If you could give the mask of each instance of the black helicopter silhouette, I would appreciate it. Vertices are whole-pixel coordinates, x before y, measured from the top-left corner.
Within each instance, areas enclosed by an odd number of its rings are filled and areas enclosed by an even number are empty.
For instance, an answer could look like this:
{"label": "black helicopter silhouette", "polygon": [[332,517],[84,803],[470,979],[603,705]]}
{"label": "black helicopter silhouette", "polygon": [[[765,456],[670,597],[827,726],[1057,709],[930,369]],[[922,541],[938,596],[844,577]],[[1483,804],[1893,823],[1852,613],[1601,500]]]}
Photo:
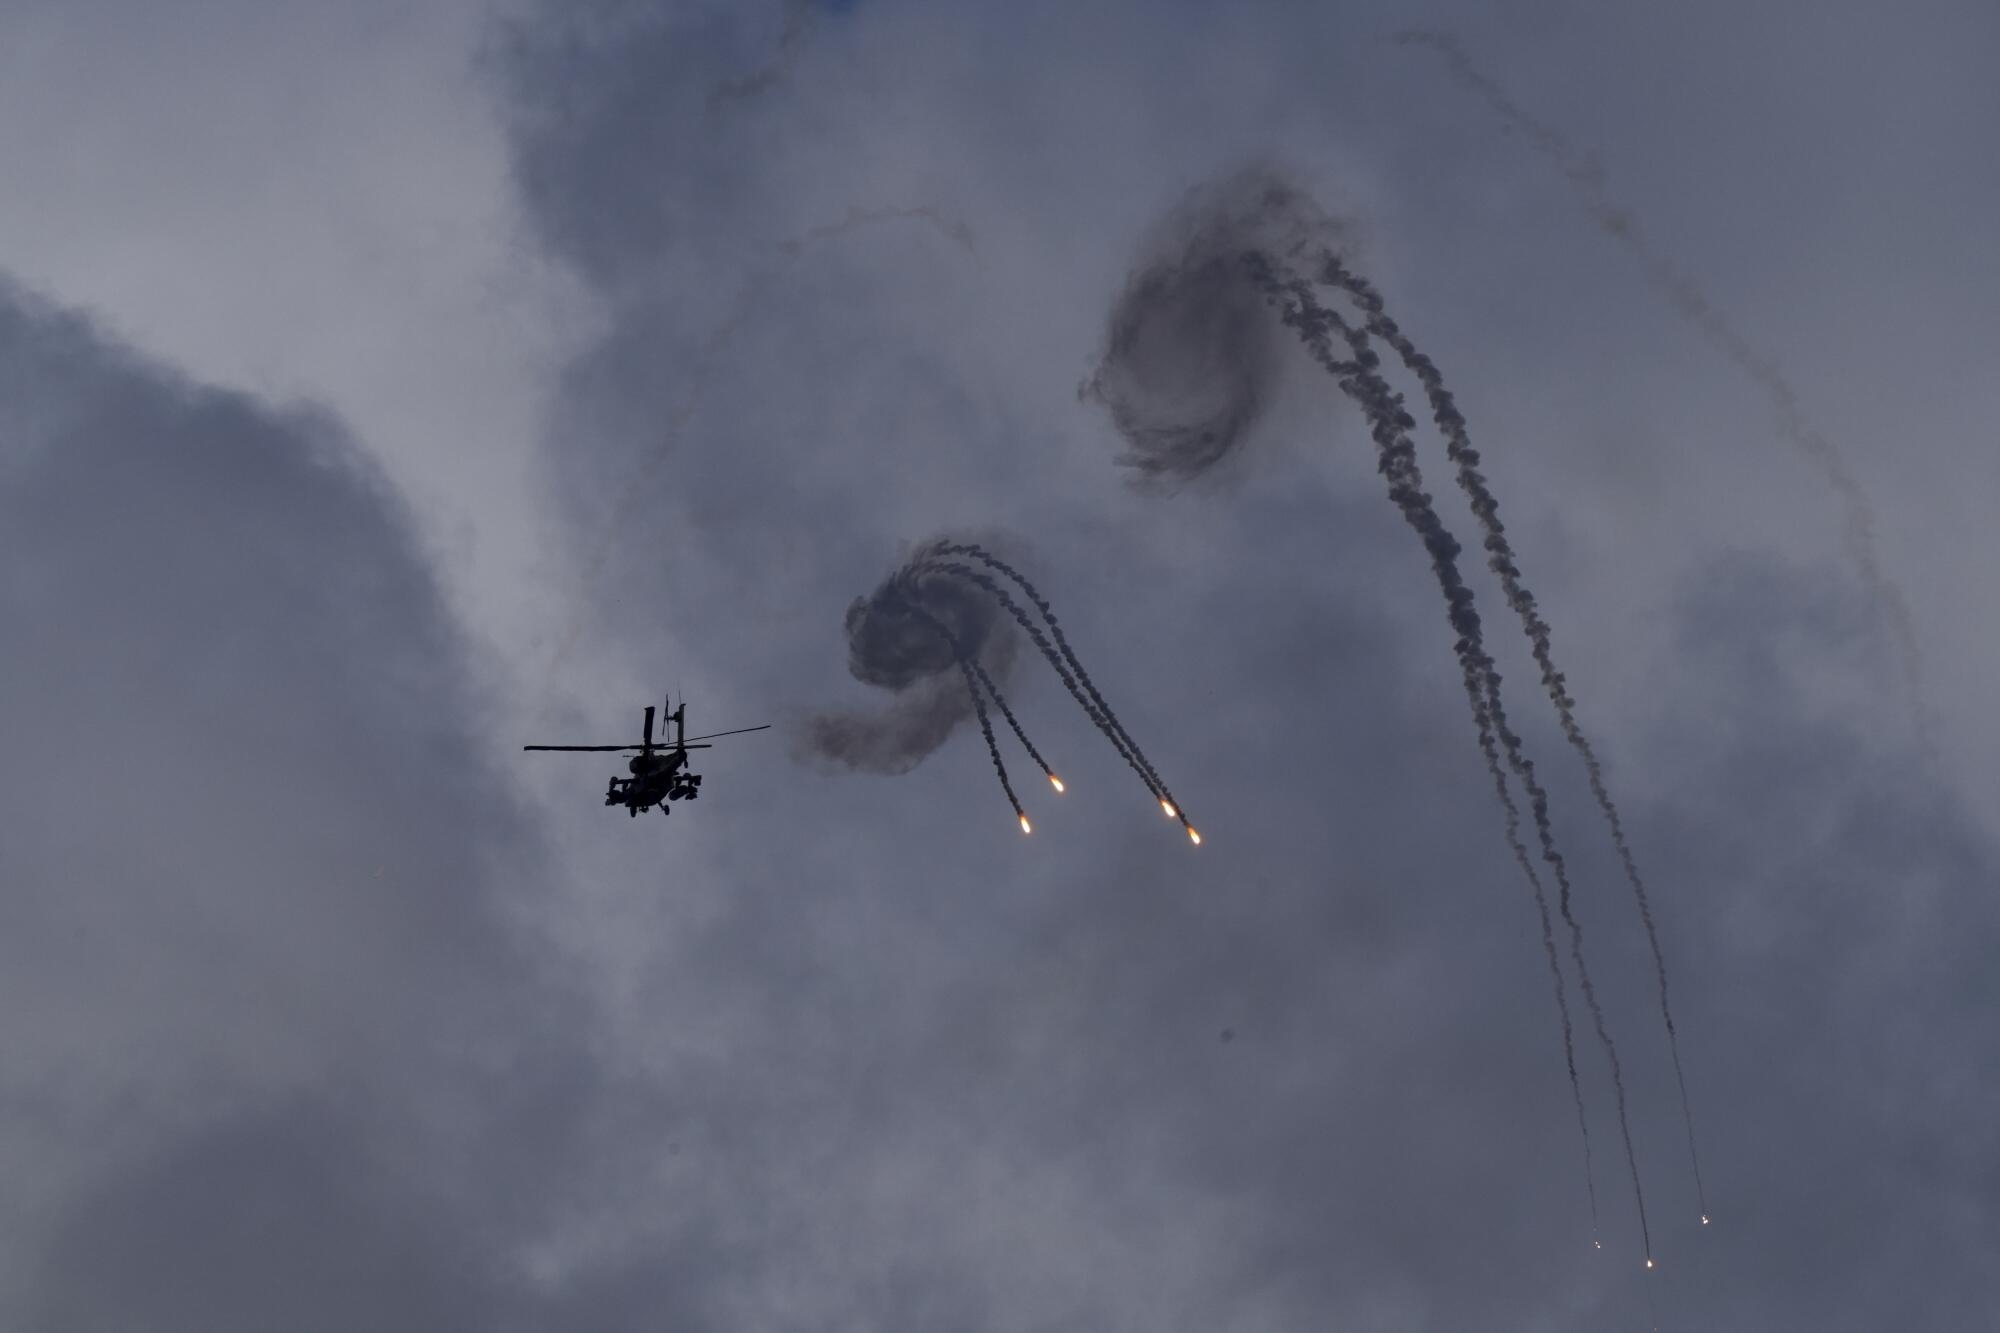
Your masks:
{"label": "black helicopter silhouette", "polygon": [[684,737],[685,701],[667,714],[677,733],[672,743],[655,744],[653,737],[655,710],[651,705],[644,708],[643,739],[639,745],[584,746],[562,745],[525,745],[526,751],[615,752],[638,751],[628,763],[630,778],[611,777],[603,802],[608,806],[624,806],[631,817],[657,805],[664,816],[671,813],[668,802],[698,797],[703,777],[686,770],[689,749],[713,747],[703,743],[718,737],[768,729],[769,724],[709,734],[690,739]]}

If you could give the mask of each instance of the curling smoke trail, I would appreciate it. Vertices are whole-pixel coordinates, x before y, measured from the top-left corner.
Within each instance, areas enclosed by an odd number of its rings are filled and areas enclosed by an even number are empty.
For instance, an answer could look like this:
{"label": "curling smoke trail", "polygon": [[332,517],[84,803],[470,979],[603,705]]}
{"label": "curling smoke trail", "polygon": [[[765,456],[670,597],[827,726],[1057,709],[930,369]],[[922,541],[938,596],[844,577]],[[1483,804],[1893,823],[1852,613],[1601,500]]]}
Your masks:
{"label": "curling smoke trail", "polygon": [[1653,284],[1706,341],[1762,389],[1777,410],[1782,437],[1803,453],[1837,493],[1843,510],[1845,542],[1896,651],[1905,700],[1920,749],[1934,768],[1940,764],[1929,706],[1924,665],[1907,599],[1883,570],[1877,547],[1873,509],[1841,450],[1807,419],[1798,394],[1772,355],[1757,348],[1726,318],[1694,278],[1662,255],[1642,232],[1638,218],[1605,198],[1602,170],[1560,132],[1528,115],[1496,82],[1477,67],[1452,35],[1413,29],[1393,38],[1400,45],[1432,48],[1443,56],[1454,78],[1525,135],[1536,150],[1549,159],[1577,191],[1591,220],[1633,254]]}
{"label": "curling smoke trail", "polygon": [[[1474,599],[1456,564],[1460,547],[1438,517],[1423,484],[1409,432],[1416,424],[1379,373],[1379,361],[1363,331],[1317,303],[1303,279],[1281,281],[1266,258],[1253,252],[1245,257],[1251,276],[1313,356],[1366,415],[1378,452],[1378,469],[1389,483],[1391,497],[1428,552],[1458,640],[1455,644],[1476,726],[1497,736],[1508,763],[1528,796],[1542,854],[1558,885],[1558,908],[1569,932],[1572,963],[1612,1074],[1618,1123],[1633,1186],[1645,1252],[1651,1254],[1643,1190],[1630,1134],[1622,1067],[1584,958],[1582,930],[1571,908],[1572,891],[1565,862],[1555,845],[1546,795],[1503,711],[1498,670],[1483,645],[1483,631]],[[1332,350],[1328,333],[1336,330],[1348,344],[1354,360],[1341,361]]]}
{"label": "curling smoke trail", "polygon": [[1531,887],[1560,1020],[1563,1054],[1581,1138],[1593,1243],[1601,1246],[1592,1143],[1575,1060],[1573,1026],[1546,894],[1521,837],[1519,810],[1503,775],[1490,719],[1485,709],[1478,680],[1468,667],[1466,674],[1468,697],[1472,699],[1479,746],[1503,808],[1505,838],[1517,864]]}
{"label": "curling smoke trail", "polygon": [[963,562],[930,558],[914,565],[908,572],[913,576],[928,572],[942,573],[960,578],[984,591],[1015,620],[1056,672],[1073,697],[1156,798],[1172,804],[1179,822],[1194,836],[1192,828],[1178,802],[1134,747],[1130,747],[1106,716],[1090,703],[1082,687],[1044,631],[1006,590],[989,575]]}
{"label": "curling smoke trail", "polygon": [[[843,616],[849,672],[856,681],[894,696],[890,707],[877,712],[826,709],[801,719],[793,735],[795,756],[808,762],[830,762],[845,770],[889,774],[907,772],[936,750],[973,713],[956,677],[953,642],[1002,681],[1019,645],[996,605],[974,588],[959,581],[939,579],[917,586],[902,567],[895,569],[868,595],[854,599]],[[919,608],[951,631],[949,639],[912,611]]]}
{"label": "curling smoke trail", "polygon": [[1060,793],[1062,789],[1052,769],[1026,735],[1024,730],[996,684],[983,666],[974,659],[961,659],[967,661],[980,683],[1029,755]]}
{"label": "curling smoke trail", "polygon": [[1582,760],[1594,798],[1608,826],[1645,931],[1654,964],[1660,1007],[1683,1111],[1687,1142],[1702,1216],[1708,1213],[1690,1105],[1669,997],[1667,971],[1650,902],[1616,806],[1608,791],[1600,762],[1578,722],[1566,679],[1553,663],[1550,628],[1542,618],[1533,595],[1523,585],[1515,555],[1498,512],[1498,504],[1479,469],[1480,457],[1470,440],[1463,417],[1434,362],[1421,352],[1388,314],[1380,292],[1330,254],[1324,257],[1320,280],[1345,292],[1365,315],[1365,331],[1390,346],[1420,382],[1457,473],[1457,480],[1482,528],[1489,566],[1499,579],[1509,605],[1519,617],[1564,736]]}
{"label": "curling smoke trail", "polygon": [[1560,965],[1546,893],[1521,838],[1519,810],[1503,774],[1490,721],[1480,699],[1479,683],[1468,669],[1466,676],[1467,696],[1472,699],[1479,746],[1503,808],[1505,837],[1513,857],[1530,884],[1560,1020],[1563,1054],[1581,1138],[1593,1244],[1601,1246],[1600,1227],[1591,1138],[1575,1060],[1573,1028],[1565,981]]}
{"label": "curling smoke trail", "polygon": [[[805,760],[829,760],[847,769],[883,773],[903,773],[934,751],[969,713],[977,716],[1010,800],[1019,803],[998,752],[988,704],[995,706],[1058,794],[1065,786],[1026,733],[999,685],[1019,643],[1011,628],[1017,626],[1059,677],[1075,702],[1164,806],[1172,797],[1141,754],[1082,684],[1047,629],[989,570],[1006,564],[980,544],[939,538],[920,545],[867,596],[854,599],[845,617],[849,673],[862,683],[894,692],[898,702],[891,709],[871,714],[829,710],[806,719],[796,735],[797,755]],[[955,665],[967,684],[964,700],[948,684],[947,670]],[[1183,814],[1174,814],[1192,843],[1199,845],[1201,837]],[[978,566],[946,555],[977,551],[983,560]],[[1047,602],[1036,591],[1036,604],[1047,613]],[[1026,814],[1016,809],[1027,832]]]}
{"label": "curling smoke trail", "polygon": [[957,653],[957,663],[962,673],[975,710],[980,727],[1001,786],[1024,831],[1029,831],[1029,824],[1024,809],[1015,793],[999,750],[986,705],[968,659],[961,653]]}
{"label": "curling smoke trail", "polygon": [[[1011,723],[1013,718],[984,669],[978,665],[959,640],[943,622],[912,602],[901,609],[933,629],[946,643],[964,681],[1000,784],[1024,831],[1029,831],[1027,816],[1013,788],[996,740],[981,688],[983,681]],[[1016,723],[1015,732],[1027,746],[1026,738]]]}
{"label": "curling smoke trail", "polygon": [[1131,761],[1148,779],[1150,785],[1164,802],[1172,803],[1157,772],[1137,746],[1097,689],[1070,646],[1052,607],[1028,579],[1011,565],[975,544],[947,544],[936,548],[939,555],[963,555],[976,560],[1014,582],[1040,614],[1057,649],[1074,674],[1077,682],[1089,697],[1088,703],[1079,694],[1078,701],[1104,731],[1130,752]]}
{"label": "curling smoke trail", "polygon": [[[1337,316],[1318,303],[1306,275],[1318,272],[1339,250],[1340,226],[1285,178],[1265,168],[1252,168],[1190,195],[1187,205],[1164,226],[1153,257],[1133,272],[1108,317],[1104,357],[1082,391],[1104,404],[1130,451],[1119,461],[1150,487],[1168,487],[1206,475],[1247,451],[1281,370],[1264,305],[1277,305],[1314,358],[1364,411],[1392,499],[1425,545],[1446,600],[1469,704],[1508,823],[1508,836],[1547,925],[1544,955],[1552,956],[1574,1100],[1581,1108],[1562,967],[1545,893],[1525,850],[1507,769],[1525,790],[1542,858],[1554,875],[1570,954],[1616,1089],[1620,1135],[1648,1250],[1650,1236],[1619,1057],[1587,967],[1567,869],[1552,832],[1548,797],[1505,713],[1499,673],[1483,644],[1483,626],[1457,564],[1461,548],[1440,520],[1424,487],[1411,437],[1417,425],[1383,377],[1373,341],[1384,340],[1385,328]],[[1446,441],[1483,521],[1494,513],[1464,439]],[[1580,1113],[1587,1183],[1594,1200],[1594,1170],[1586,1117]],[[1438,414],[1440,379],[1425,383],[1442,424],[1456,417]],[[1511,551],[1494,552],[1490,525],[1488,553],[1512,568]],[[1335,330],[1346,346],[1345,361],[1332,350]],[[1246,259],[1255,282],[1242,281]]]}

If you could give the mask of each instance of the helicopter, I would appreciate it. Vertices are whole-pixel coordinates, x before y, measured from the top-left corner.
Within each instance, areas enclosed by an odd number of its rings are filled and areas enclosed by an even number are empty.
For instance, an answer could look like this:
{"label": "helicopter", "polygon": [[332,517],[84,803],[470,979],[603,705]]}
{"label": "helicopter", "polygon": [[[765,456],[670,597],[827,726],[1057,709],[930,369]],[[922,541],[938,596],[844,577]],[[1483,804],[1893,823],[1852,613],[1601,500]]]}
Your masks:
{"label": "helicopter", "polygon": [[635,745],[587,746],[563,745],[524,745],[524,751],[615,752],[638,751],[628,762],[629,778],[611,777],[605,795],[605,806],[624,806],[632,817],[656,806],[664,816],[672,813],[668,802],[695,799],[699,794],[703,777],[686,770],[689,749],[713,747],[704,743],[718,737],[769,729],[769,724],[720,732],[689,739],[684,736],[685,701],[669,712],[666,717],[674,724],[675,736],[671,743],[654,741],[655,709],[649,705],[644,708],[642,743]]}

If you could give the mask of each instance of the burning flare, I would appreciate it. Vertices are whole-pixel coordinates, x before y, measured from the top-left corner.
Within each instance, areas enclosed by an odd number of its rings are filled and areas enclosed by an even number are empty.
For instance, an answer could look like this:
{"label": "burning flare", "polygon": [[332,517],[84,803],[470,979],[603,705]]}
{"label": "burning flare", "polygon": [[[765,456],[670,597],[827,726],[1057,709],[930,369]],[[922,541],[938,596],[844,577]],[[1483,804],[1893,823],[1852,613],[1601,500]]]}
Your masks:
{"label": "burning flare", "polygon": [[1028,834],[1032,833],[1032,828],[1028,819],[1025,814],[1019,815],[1019,823],[1024,834]]}
{"label": "burning flare", "polygon": [[1051,771],[1048,775],[1049,780],[1058,794],[1064,793],[1066,789],[1062,781],[1055,775]]}
{"label": "burning flare", "polygon": [[1198,846],[1202,841],[1200,834],[1190,825],[1184,825],[1190,839],[1191,843]]}
{"label": "burning flare", "polygon": [[1709,1225],[1711,1220],[1709,1216],[1705,1213],[1700,1216],[1700,1221],[1702,1225]]}
{"label": "burning flare", "polygon": [[1173,805],[1164,798],[1160,798],[1159,804],[1166,816],[1171,819],[1179,817],[1177,811]]}

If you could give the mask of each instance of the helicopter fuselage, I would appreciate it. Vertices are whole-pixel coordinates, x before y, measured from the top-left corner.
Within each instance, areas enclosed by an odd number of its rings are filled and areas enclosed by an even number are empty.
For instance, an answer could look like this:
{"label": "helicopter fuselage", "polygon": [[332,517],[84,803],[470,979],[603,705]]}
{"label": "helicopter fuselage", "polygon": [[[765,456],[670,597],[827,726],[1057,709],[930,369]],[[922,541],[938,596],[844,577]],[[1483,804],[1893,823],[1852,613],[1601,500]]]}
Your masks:
{"label": "helicopter fuselage", "polygon": [[610,752],[639,751],[627,761],[628,777],[611,777],[603,801],[607,807],[624,806],[632,816],[656,806],[663,814],[670,814],[669,802],[698,797],[703,778],[686,770],[689,749],[711,748],[708,742],[714,738],[770,729],[768,724],[685,738],[685,702],[667,714],[674,730],[673,739],[656,745],[654,738],[655,707],[644,708],[641,742],[637,745],[525,745],[527,751]]}
{"label": "helicopter fuselage", "polygon": [[657,805],[665,812],[668,801],[692,798],[697,795],[701,780],[699,776],[685,771],[688,756],[685,750],[677,749],[643,752],[628,761],[629,778],[611,778],[606,792],[605,805],[623,805],[633,815]]}

